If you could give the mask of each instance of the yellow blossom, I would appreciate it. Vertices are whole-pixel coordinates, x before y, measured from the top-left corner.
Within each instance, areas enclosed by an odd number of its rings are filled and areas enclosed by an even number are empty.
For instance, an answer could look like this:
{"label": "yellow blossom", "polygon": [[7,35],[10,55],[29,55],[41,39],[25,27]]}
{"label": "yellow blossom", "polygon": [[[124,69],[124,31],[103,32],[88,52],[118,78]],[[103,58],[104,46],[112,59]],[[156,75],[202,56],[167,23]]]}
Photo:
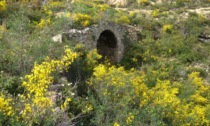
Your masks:
{"label": "yellow blossom", "polygon": [[82,111],[84,113],[88,113],[93,110],[93,106],[90,104],[86,104]]}
{"label": "yellow blossom", "polygon": [[7,6],[6,0],[1,0],[0,3],[0,12],[6,10]]}
{"label": "yellow blossom", "polygon": [[[57,70],[61,70],[65,69],[66,70],[70,64],[74,61],[75,58],[77,58],[77,54],[73,52],[72,52],[70,48],[66,47],[64,56],[59,60],[50,60],[49,57],[46,57],[45,61],[40,64],[35,63],[34,67],[31,74],[25,76],[25,78],[22,84],[26,92],[25,96],[21,95],[20,96],[21,100],[24,102],[33,102],[30,104],[25,104],[25,107],[23,111],[23,116],[25,117],[31,112],[38,116],[40,113],[44,113],[43,109],[44,110],[52,106],[52,102],[46,95],[46,93],[50,84],[53,82],[53,78],[52,73],[56,71]],[[72,99],[68,98],[65,103],[64,106],[65,108],[67,105],[67,103],[71,101],[71,100]],[[35,110],[31,109],[33,108],[38,108]]]}
{"label": "yellow blossom", "polygon": [[89,20],[85,20],[81,22],[81,25],[84,26],[89,26],[90,24]]}
{"label": "yellow blossom", "polygon": [[151,15],[155,18],[157,18],[159,15],[160,11],[161,10],[157,9],[153,11],[152,11]]}
{"label": "yellow blossom", "polygon": [[66,109],[71,101],[71,98],[67,98],[63,104],[62,106],[61,104],[61,109],[63,110],[67,110]]}
{"label": "yellow blossom", "polygon": [[134,115],[131,113],[129,113],[127,119],[126,117],[126,122],[129,126],[133,121],[134,119]]}
{"label": "yellow blossom", "polygon": [[100,65],[94,68],[94,72],[95,70],[94,75],[95,76],[98,78],[102,77],[106,72],[106,67],[105,66],[100,64]]}
{"label": "yellow blossom", "polygon": [[199,103],[203,104],[208,102],[208,99],[207,99],[202,96],[198,94],[195,94],[191,96],[191,99],[197,103]]}
{"label": "yellow blossom", "polygon": [[76,22],[81,25],[85,27],[85,26],[89,26],[91,23],[93,19],[92,20],[91,16],[87,15],[88,14],[77,13],[72,16],[75,22]]}
{"label": "yellow blossom", "polygon": [[116,122],[112,125],[115,126],[120,126],[120,124]]}
{"label": "yellow blossom", "polygon": [[4,115],[8,116],[12,116],[10,115],[14,114],[14,112],[12,106],[10,105],[12,101],[12,99],[10,98],[4,98],[6,97],[2,94],[0,94],[0,113],[1,111]]}
{"label": "yellow blossom", "polygon": [[163,26],[163,31],[166,32],[170,33],[171,32],[173,27],[171,26],[173,25],[167,24]]}
{"label": "yellow blossom", "polygon": [[70,18],[71,15],[70,12],[67,12],[66,15],[67,18]]}

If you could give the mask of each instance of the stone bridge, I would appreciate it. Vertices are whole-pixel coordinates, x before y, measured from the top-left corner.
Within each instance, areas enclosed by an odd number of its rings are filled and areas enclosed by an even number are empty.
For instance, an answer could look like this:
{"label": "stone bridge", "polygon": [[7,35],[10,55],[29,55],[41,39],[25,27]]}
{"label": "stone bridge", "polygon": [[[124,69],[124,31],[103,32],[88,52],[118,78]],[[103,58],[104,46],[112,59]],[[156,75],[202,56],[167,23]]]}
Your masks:
{"label": "stone bridge", "polygon": [[94,49],[97,48],[98,53],[102,55],[103,56],[102,60],[106,57],[110,59],[112,63],[116,63],[120,61],[122,58],[126,48],[126,46],[135,42],[138,40],[138,32],[141,30],[133,26],[127,25],[123,25],[112,22],[104,21],[103,21],[99,23],[100,24],[90,26],[85,28],[81,30],[76,29],[72,29],[67,32],[63,33],[70,40],[74,40],[80,42],[90,49]]}

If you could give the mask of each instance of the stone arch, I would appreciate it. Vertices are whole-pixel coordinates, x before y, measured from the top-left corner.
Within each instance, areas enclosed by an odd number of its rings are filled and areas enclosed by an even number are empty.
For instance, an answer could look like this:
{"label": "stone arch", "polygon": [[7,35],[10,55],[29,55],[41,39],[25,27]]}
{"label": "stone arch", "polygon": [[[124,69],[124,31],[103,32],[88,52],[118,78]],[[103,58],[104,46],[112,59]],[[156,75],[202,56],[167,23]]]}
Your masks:
{"label": "stone arch", "polygon": [[[112,41],[113,39],[115,44],[114,49],[112,44],[112,46],[110,46],[113,48],[109,48],[111,51],[109,52],[113,52],[111,56],[111,62],[114,63],[119,63],[123,56],[124,50],[124,37],[126,33],[126,29],[120,25],[119,25],[115,23],[106,21],[104,21],[100,22],[100,23],[95,30],[95,38],[96,36],[95,43],[96,41],[95,46],[98,50],[97,43],[98,45],[98,40],[100,40],[100,36],[105,34],[106,36],[110,36],[105,33],[110,34],[111,38],[113,38]],[[109,56],[108,58],[110,58]]]}
{"label": "stone arch", "polygon": [[113,32],[110,30],[104,30],[100,35],[97,41],[97,45],[96,45],[98,53],[103,56],[102,59],[103,60],[105,60],[105,58],[108,58],[111,62],[112,63],[118,62],[116,60],[117,54],[116,56],[116,51],[118,46],[117,43],[117,39]]}
{"label": "stone arch", "polygon": [[[81,30],[77,29],[71,29],[67,32],[64,32],[62,35],[62,39],[67,37],[70,40],[74,40],[83,44],[89,49],[91,50],[96,48],[100,51],[100,47],[99,47],[103,38],[103,36],[110,38],[115,42],[113,43],[108,44],[109,42],[105,44],[110,49],[109,52],[114,52],[110,54],[113,62],[115,63],[119,63],[123,57],[124,52],[127,45],[132,44],[138,40],[138,35],[137,33],[142,30],[140,28],[136,29],[137,28],[132,26],[119,24],[113,22],[105,21],[102,20],[99,24],[96,24],[89,27],[87,27]],[[109,55],[107,54],[109,53],[105,53],[105,56]],[[104,54],[99,51],[99,53]]]}

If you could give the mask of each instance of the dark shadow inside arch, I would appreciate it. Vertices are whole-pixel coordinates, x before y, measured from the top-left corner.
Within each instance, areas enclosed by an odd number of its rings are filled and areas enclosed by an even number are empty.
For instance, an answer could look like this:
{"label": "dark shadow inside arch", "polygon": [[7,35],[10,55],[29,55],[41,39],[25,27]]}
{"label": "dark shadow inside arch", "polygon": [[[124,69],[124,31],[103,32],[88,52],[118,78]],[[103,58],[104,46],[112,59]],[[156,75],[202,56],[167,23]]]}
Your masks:
{"label": "dark shadow inside arch", "polygon": [[109,30],[106,30],[102,32],[99,37],[97,41],[97,50],[100,55],[102,55],[102,59],[99,61],[103,61],[102,62],[106,59],[110,60],[111,63],[115,63],[115,57],[117,45],[117,40],[113,32]]}

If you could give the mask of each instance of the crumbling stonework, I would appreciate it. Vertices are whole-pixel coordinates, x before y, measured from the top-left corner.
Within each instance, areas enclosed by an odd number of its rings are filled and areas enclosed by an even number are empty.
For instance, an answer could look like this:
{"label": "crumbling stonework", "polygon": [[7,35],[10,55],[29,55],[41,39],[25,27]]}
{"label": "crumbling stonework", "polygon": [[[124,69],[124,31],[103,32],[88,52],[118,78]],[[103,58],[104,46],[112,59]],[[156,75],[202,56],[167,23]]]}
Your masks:
{"label": "crumbling stonework", "polygon": [[[88,27],[87,27],[81,30],[75,29],[71,29],[67,32],[63,33],[69,40],[75,40],[82,43],[83,44],[88,48],[91,49],[97,48],[99,51],[97,52],[102,52],[106,53],[103,55],[107,56],[111,54],[113,55],[108,58],[111,58],[115,61],[113,62],[118,62],[122,59],[124,51],[126,45],[131,44],[137,41],[138,40],[138,36],[137,34],[139,31],[140,30],[135,27],[127,25],[122,25],[111,22],[105,21],[103,21],[98,24],[99,25],[95,25]],[[100,50],[101,48],[101,44],[103,45],[104,43],[104,50],[106,50],[107,51],[102,51]],[[113,44],[113,43],[115,43],[114,47]],[[112,42],[112,47],[111,45]]]}
{"label": "crumbling stonework", "polygon": [[112,5],[119,7],[123,7],[127,6],[128,2],[127,1],[129,0],[104,0],[107,4]]}

